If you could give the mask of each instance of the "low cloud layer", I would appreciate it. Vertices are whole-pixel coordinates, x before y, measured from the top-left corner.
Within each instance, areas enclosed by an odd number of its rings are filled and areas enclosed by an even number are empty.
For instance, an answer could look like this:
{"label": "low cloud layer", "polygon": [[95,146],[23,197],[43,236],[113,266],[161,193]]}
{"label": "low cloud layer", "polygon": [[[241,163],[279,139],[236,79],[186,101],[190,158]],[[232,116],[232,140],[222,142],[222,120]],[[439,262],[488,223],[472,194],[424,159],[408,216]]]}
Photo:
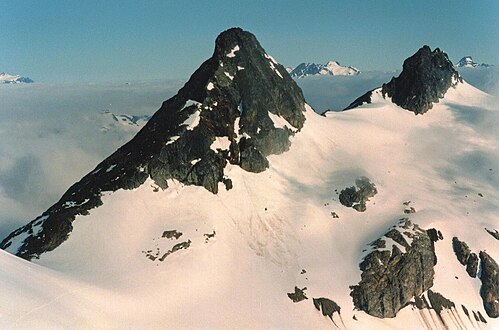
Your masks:
{"label": "low cloud layer", "polygon": [[[0,239],[4,238],[8,233],[38,216],[59,199],[62,194],[74,183],[120,146],[132,138],[136,130],[110,126],[110,116],[104,114],[106,110],[116,114],[152,115],[160,106],[162,102],[175,94],[182,85],[183,81],[150,81],[125,84],[66,85],[46,85],[40,84],[0,86],[0,157]],[[362,94],[390,80],[397,72],[365,72],[357,76],[309,77],[296,81],[303,90],[306,100],[318,113],[328,109],[341,110]],[[498,85],[499,69],[465,69],[461,73],[468,82],[489,93],[498,95]]]}
{"label": "low cloud layer", "polygon": [[499,67],[495,67],[483,68],[460,68],[459,71],[464,80],[481,90],[486,92],[489,94],[499,96]]}
{"label": "low cloud layer", "polygon": [[137,130],[112,127],[112,118],[104,112],[110,111],[116,114],[152,114],[160,107],[162,102],[175,94],[182,85],[181,81],[154,81],[125,84],[73,85],[44,85],[40,84],[0,86],[0,142],[0,224],[0,240],[15,228],[26,223],[39,215],[58,200],[69,187],[120,146],[132,138]]}
{"label": "low cloud layer", "polygon": [[384,83],[389,81],[393,76],[397,76],[399,72],[383,72],[374,71],[370,72],[364,72],[356,76],[313,76],[297,79],[297,83],[303,90],[306,100],[317,112],[321,113],[327,110],[341,110],[345,108],[357,98],[368,91],[380,86]]}

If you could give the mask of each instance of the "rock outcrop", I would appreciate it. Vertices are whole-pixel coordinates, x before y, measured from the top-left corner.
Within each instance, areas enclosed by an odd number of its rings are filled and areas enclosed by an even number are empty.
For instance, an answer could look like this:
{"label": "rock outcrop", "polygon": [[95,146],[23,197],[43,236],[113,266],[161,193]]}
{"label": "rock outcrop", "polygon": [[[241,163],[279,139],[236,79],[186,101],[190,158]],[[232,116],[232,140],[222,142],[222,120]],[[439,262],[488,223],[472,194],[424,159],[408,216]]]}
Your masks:
{"label": "rock outcrop", "polygon": [[459,262],[464,266],[466,266],[466,270],[470,277],[475,278],[478,270],[478,256],[474,253],[472,253],[468,246],[465,242],[460,241],[457,237],[453,237],[452,243],[453,249]]}
{"label": "rock outcrop", "polygon": [[294,290],[295,291],[291,293],[287,293],[288,298],[289,298],[295,303],[308,299],[305,294],[305,290],[308,289],[305,287],[301,289],[295,286]]}
{"label": "rock outcrop", "polygon": [[[430,47],[425,45],[421,48],[412,56],[408,58],[404,61],[402,73],[397,77],[393,77],[391,81],[382,85],[381,90],[383,96],[391,98],[392,102],[407,110],[414,112],[416,114],[423,114],[432,108],[433,104],[439,101],[445,94],[450,87],[454,87],[458,82],[462,82],[461,78],[446,54],[438,48],[431,52]],[[345,110],[351,109],[359,106],[365,103],[371,103],[372,91],[369,91],[350,104]]]}
{"label": "rock outcrop", "polygon": [[398,311],[405,306],[415,297],[419,296],[433,285],[434,267],[437,261],[435,253],[434,243],[426,231],[406,218],[399,220],[398,225],[391,229],[382,237],[378,239],[371,244],[373,251],[367,254],[360,264],[361,280],[358,285],[351,286],[351,295],[356,308],[376,317],[383,318],[395,317]]}
{"label": "rock outcrop", "polygon": [[377,190],[374,183],[373,183],[366,177],[361,177],[355,180],[355,186],[349,187],[342,190],[339,195],[339,200],[342,205],[349,207],[351,207],[360,212],[364,212],[366,209],[366,203],[369,199],[377,194]]}
{"label": "rock outcrop", "polygon": [[481,272],[479,277],[482,283],[480,294],[483,300],[484,307],[486,312],[489,317],[495,318],[499,317],[499,266],[492,257],[482,250],[479,254],[480,258],[480,264]]}
{"label": "rock outcrop", "polygon": [[197,69],[179,93],[163,103],[161,107],[131,141],[124,145],[68,190],[60,200],[35,220],[13,232],[0,243],[0,247],[26,259],[36,258],[41,254],[54,249],[67,239],[73,227],[72,223],[78,215],[87,215],[89,210],[102,205],[101,192],[138,188],[149,176],[161,189],[168,189],[168,180],[176,180],[184,184],[201,186],[213,193],[217,193],[221,182],[229,190],[233,182],[224,174],[224,168],[230,163],[252,172],[263,172],[269,164],[266,156],[287,151],[290,145],[289,138],[302,128],[305,120],[304,111],[304,99],[300,89],[284,68],[273,59],[260,45],[253,34],[234,27],[220,34],[216,40],[214,54]]}
{"label": "rock outcrop", "polygon": [[487,232],[488,233],[497,240],[499,240],[499,233],[498,231],[494,229],[495,230],[490,230],[486,228],[485,229]]}

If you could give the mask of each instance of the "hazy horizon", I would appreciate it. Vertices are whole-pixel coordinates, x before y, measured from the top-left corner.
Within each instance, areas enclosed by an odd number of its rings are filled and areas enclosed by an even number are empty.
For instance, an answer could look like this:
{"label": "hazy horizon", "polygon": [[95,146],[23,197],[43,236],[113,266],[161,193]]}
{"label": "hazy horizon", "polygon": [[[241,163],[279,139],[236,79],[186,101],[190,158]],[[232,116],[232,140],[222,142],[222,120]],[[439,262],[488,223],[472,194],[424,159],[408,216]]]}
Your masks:
{"label": "hazy horizon", "polygon": [[424,44],[443,49],[454,63],[464,56],[470,55],[479,63],[498,64],[499,32],[496,21],[499,11],[499,3],[495,1],[482,1],[471,6],[465,1],[396,1],[379,1],[375,3],[359,1],[312,1],[305,4],[299,1],[240,1],[236,3],[224,0],[201,3],[150,1],[146,3],[130,1],[82,2],[52,1],[48,2],[28,1],[4,1],[0,3],[0,43],[5,46],[0,55],[0,71],[27,76],[38,82],[53,83],[119,81],[159,79],[182,79],[189,76],[205,60],[212,55],[216,35],[231,27],[238,26],[255,34],[262,46],[282,64],[293,67],[302,62],[324,63],[330,60],[336,60],[343,64],[356,67],[362,71],[392,71],[401,69],[403,60],[414,53]]}

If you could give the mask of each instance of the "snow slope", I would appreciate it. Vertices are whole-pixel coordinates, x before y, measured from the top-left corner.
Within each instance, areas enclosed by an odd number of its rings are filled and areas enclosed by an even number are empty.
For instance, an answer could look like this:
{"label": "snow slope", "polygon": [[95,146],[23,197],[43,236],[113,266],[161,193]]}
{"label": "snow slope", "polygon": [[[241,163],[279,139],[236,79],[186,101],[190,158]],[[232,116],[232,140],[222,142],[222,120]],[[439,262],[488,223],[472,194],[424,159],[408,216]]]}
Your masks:
{"label": "snow slope", "polygon": [[[463,314],[460,304],[485,315],[478,293],[480,281],[469,277],[454,255],[451,243],[453,235],[465,241],[475,253],[485,249],[497,262],[499,255],[496,241],[483,228],[498,229],[499,202],[496,197],[499,192],[499,135],[493,124],[499,120],[498,100],[464,83],[448,91],[444,99],[423,116],[416,116],[375,94],[372,103],[353,110],[319,116],[307,107],[305,127],[292,139],[291,150],[281,155],[269,156],[270,169],[256,175],[229,164],[224,171],[233,180],[233,189],[226,191],[221,185],[217,196],[202,188],[172,182],[164,192],[150,180],[137,189],[106,194],[103,198],[104,205],[75,221],[70,238],[55,250],[30,263],[0,251],[0,328],[214,328],[261,329],[276,328],[317,329],[334,327],[331,321],[314,308],[311,298],[326,297],[341,305],[341,319],[336,315],[334,321],[341,328],[366,329],[398,329],[445,328],[435,313],[406,307],[393,319],[378,319],[353,309],[349,286],[361,280],[358,265],[368,244],[383,234],[405,216],[425,229],[438,228],[445,239],[435,243],[438,260],[433,289],[456,303],[459,320],[444,312],[443,320],[451,328],[499,328],[499,320],[487,318],[488,324],[478,324]],[[367,212],[361,213],[341,205],[335,192],[352,185],[360,175],[368,176],[376,185],[378,193],[367,205]],[[285,295],[296,287],[306,287],[307,300],[295,304]],[[417,212],[406,216],[403,203],[410,200]],[[183,233],[178,239],[163,237],[164,232],[174,230]],[[336,212],[340,218],[333,218],[331,212]]]}

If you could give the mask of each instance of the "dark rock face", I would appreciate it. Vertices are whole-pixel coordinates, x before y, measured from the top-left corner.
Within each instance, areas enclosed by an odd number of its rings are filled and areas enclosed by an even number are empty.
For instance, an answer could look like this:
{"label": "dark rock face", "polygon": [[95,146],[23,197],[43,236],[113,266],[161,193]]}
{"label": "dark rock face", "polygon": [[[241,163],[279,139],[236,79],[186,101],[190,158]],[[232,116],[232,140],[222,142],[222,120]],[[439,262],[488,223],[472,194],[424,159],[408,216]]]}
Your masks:
{"label": "dark rock face", "polygon": [[361,177],[355,181],[356,186],[346,188],[340,192],[339,196],[339,200],[342,205],[349,207],[351,207],[360,212],[364,212],[366,209],[366,203],[369,199],[377,194],[377,190],[374,184],[367,177]]}
{"label": "dark rock face", "polygon": [[[395,317],[398,311],[405,306],[412,299],[419,296],[433,285],[434,270],[433,268],[437,261],[433,242],[427,232],[406,218],[400,220],[397,227],[389,231],[382,237],[371,244],[374,250],[368,254],[360,264],[361,280],[358,285],[352,286],[351,295],[356,308],[364,311],[370,315],[381,318]],[[388,247],[386,243],[393,240],[393,244]]]}
{"label": "dark rock face", "polygon": [[[102,205],[101,192],[138,188],[149,176],[162,189],[168,188],[168,181],[173,179],[188,185],[202,186],[214,194],[218,192],[220,181],[229,189],[233,186],[231,180],[224,175],[224,168],[228,163],[239,166],[248,171],[261,172],[269,166],[267,156],[287,151],[290,144],[289,138],[304,126],[304,99],[301,91],[285,69],[267,54],[252,34],[236,27],[220,34],[216,40],[214,55],[198,68],[178,94],[163,103],[161,107],[135,137],[98,165],[96,169],[69,188],[60,200],[35,220],[13,232],[0,243],[1,248],[29,260],[55,248],[65,241],[72,230],[72,223],[78,215],[86,215],[92,209]],[[286,121],[287,125],[277,124],[273,118],[278,118],[278,122]],[[20,239],[26,232],[29,237]]]}
{"label": "dark rock face", "polygon": [[336,313],[341,317],[340,306],[335,302],[327,298],[322,297],[320,298],[313,298],[313,303],[316,309],[320,311],[321,311],[323,316],[328,316],[335,326],[337,326],[333,319],[333,314]]}
{"label": "dark rock face", "polygon": [[470,277],[475,278],[477,273],[478,267],[478,258],[476,254],[471,252],[468,246],[465,242],[460,241],[457,237],[453,237],[452,243],[454,251],[458,260],[462,265],[466,266],[466,270]]}
{"label": "dark rock face", "polygon": [[363,95],[359,97],[350,104],[343,110],[348,110],[356,108],[366,103],[367,104],[371,104],[372,102],[372,94],[373,90],[369,91]]}
{"label": "dark rock face", "polygon": [[[418,114],[423,114],[432,108],[433,104],[439,101],[445,94],[450,87],[454,87],[458,82],[462,82],[462,79],[445,53],[437,48],[433,51],[426,45],[421,48],[412,56],[405,60],[403,66],[403,70],[397,78],[393,77],[390,82],[383,84],[381,88],[382,95],[390,97],[393,102],[403,108]],[[363,95],[350,104],[345,110],[348,110],[359,106],[365,103],[371,103],[372,90]]]}
{"label": "dark rock face", "polygon": [[457,237],[453,237],[452,242],[453,249],[459,262],[463,265],[467,265],[466,264],[471,252],[468,246],[465,242],[460,241]]}
{"label": "dark rock face", "polygon": [[495,318],[499,317],[499,267],[493,258],[485,252],[481,250],[479,254],[481,263],[480,265],[481,271],[480,278],[482,285],[480,290],[480,294],[483,300],[484,306],[486,312],[489,317]]}
{"label": "dark rock face", "polygon": [[471,277],[475,278],[477,274],[478,268],[478,257],[475,253],[471,253],[466,265],[466,270],[470,277]]}

